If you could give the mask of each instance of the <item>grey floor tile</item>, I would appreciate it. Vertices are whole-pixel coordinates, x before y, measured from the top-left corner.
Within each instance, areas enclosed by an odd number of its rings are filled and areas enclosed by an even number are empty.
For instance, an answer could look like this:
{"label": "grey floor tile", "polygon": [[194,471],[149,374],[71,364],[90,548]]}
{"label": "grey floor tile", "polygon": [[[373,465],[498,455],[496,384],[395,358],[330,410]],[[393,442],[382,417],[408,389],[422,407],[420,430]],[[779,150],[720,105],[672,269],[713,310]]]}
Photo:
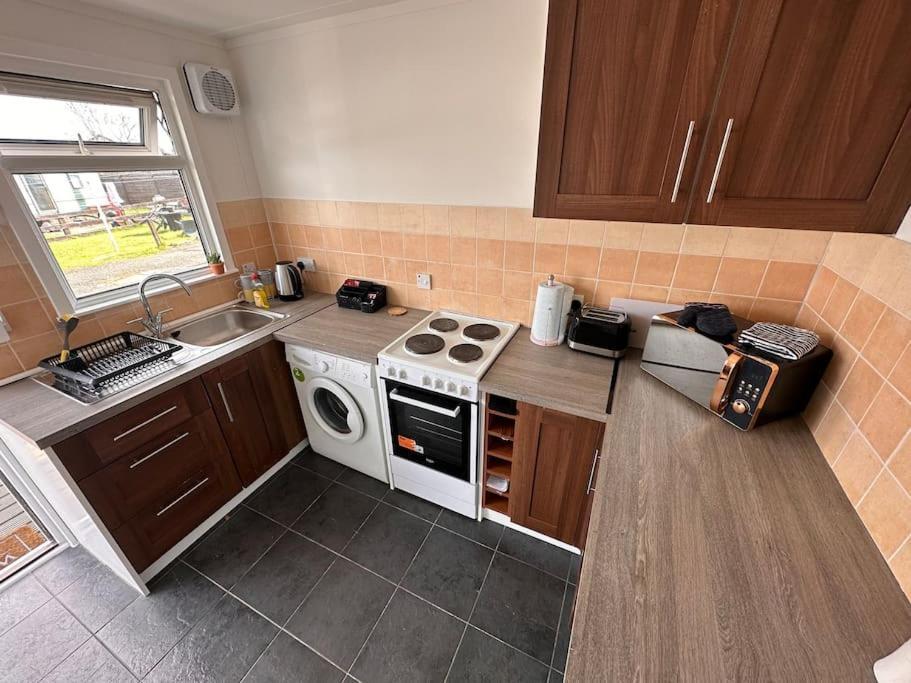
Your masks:
{"label": "grey floor tile", "polygon": [[293,526],[293,528],[318,542],[339,552],[343,549],[358,528],[378,504],[376,500],[344,486],[333,484],[304,514]]}
{"label": "grey floor tile", "polygon": [[340,681],[346,677],[345,672],[337,668],[296,640],[284,633],[280,633],[244,679],[244,683],[297,683],[301,681],[316,681],[321,682]]}
{"label": "grey floor tile", "polygon": [[451,671],[447,680],[456,683],[468,682],[477,683],[500,683],[504,681],[515,681],[525,683],[547,683],[550,668],[525,654],[469,626],[466,631],[453,663]]}
{"label": "grey floor tile", "polygon": [[340,475],[346,468],[345,466],[316,453],[308,446],[296,457],[292,461],[293,464],[306,468],[321,475],[330,479],[334,479]]}
{"label": "grey floor tile", "polygon": [[337,556],[310,541],[288,530],[232,589],[233,593],[279,624],[284,624]]}
{"label": "grey floor tile", "polygon": [[90,638],[56,668],[44,679],[44,683],[129,683],[136,680],[122,664],[95,638]]}
{"label": "grey floor tile", "polygon": [[345,485],[353,488],[374,498],[381,499],[390,489],[388,484],[363,474],[354,470],[348,469],[342,475],[338,477],[336,481]]}
{"label": "grey floor tile", "polygon": [[491,548],[496,548],[505,527],[491,520],[485,519],[479,522],[453,511],[444,509],[437,521],[439,525]]}
{"label": "grey floor tile", "polygon": [[288,623],[286,629],[337,664],[347,669],[353,661],[394,591],[393,585],[340,557],[328,571]]}
{"label": "grey floor tile", "polygon": [[232,587],[237,581],[285,530],[280,525],[245,507],[239,507],[232,515],[201,543],[194,548],[184,559],[187,563],[226,588]]}
{"label": "grey floor tile", "polygon": [[220,683],[227,681],[239,681],[252,666],[274,637],[279,629],[232,597],[226,595],[214,608],[183,637],[152,670],[145,680],[167,682],[184,681]]}
{"label": "grey floor tile", "polygon": [[128,585],[108,568],[101,565],[73,583],[59,595],[58,599],[93,633],[97,631],[140,595],[137,590]]}
{"label": "grey floor tile", "polygon": [[60,603],[52,599],[6,632],[0,639],[0,681],[12,683],[26,683],[39,680],[81,646],[91,635]]}
{"label": "grey floor tile", "polygon": [[569,570],[572,553],[557,547],[551,544],[510,528],[506,528],[500,542],[499,551],[527,563],[559,578],[565,580]]}
{"label": "grey floor tile", "polygon": [[207,579],[183,564],[177,564],[152,586],[150,595],[136,600],[120,613],[98,632],[98,638],[139,677],[144,676],[216,602],[225,593]]}
{"label": "grey floor tile", "polygon": [[367,520],[343,552],[344,555],[396,583],[401,579],[430,529],[431,525],[402,511],[381,503]]}
{"label": "grey floor tile", "polygon": [[246,505],[285,525],[290,525],[331,485],[331,480],[303,468],[288,465],[278,473],[247,501]]}
{"label": "grey floor tile", "polygon": [[442,509],[439,505],[421,499],[401,490],[389,490],[384,497],[383,501],[388,504],[420,517],[430,522],[434,522],[439,515]]}
{"label": "grey floor tile", "polygon": [[31,575],[27,575],[4,588],[0,593],[0,635],[14,626],[49,600],[52,595]]}
{"label": "grey floor tile", "polygon": [[570,565],[568,580],[572,585],[577,585],[581,569],[582,560],[581,555],[573,553],[571,554]]}
{"label": "grey floor tile", "polygon": [[446,610],[464,619],[468,619],[493,554],[492,550],[436,526],[431,532],[402,581],[402,586]]}
{"label": "grey floor tile", "polygon": [[398,590],[380,619],[350,673],[363,681],[378,682],[421,681],[444,681],[464,627],[464,623],[427,603],[400,590]]}
{"label": "grey floor tile", "polygon": [[78,547],[70,548],[60,553],[47,562],[36,568],[33,574],[52,594],[57,595],[75,581],[99,566],[98,560],[82,547]]}
{"label": "grey floor tile", "polygon": [[566,594],[561,612],[561,616],[560,625],[556,641],[552,665],[556,669],[561,672],[565,670],[567,658],[572,624],[573,608],[573,604],[575,596],[575,587],[568,583]]}
{"label": "grey floor tile", "polygon": [[532,567],[497,552],[471,619],[472,624],[543,662],[549,663],[553,651],[565,586],[565,582]]}

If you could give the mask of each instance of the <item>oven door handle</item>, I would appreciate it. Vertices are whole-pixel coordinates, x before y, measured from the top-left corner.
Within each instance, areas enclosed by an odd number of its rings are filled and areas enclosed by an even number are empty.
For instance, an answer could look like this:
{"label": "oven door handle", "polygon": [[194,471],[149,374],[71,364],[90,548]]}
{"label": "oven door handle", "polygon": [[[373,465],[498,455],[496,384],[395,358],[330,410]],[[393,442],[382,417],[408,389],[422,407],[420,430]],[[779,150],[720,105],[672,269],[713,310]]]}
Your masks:
{"label": "oven door handle", "polygon": [[390,392],[389,399],[417,407],[439,414],[452,418],[458,417],[460,413],[460,405],[451,410],[432,404],[423,402],[403,395],[398,392],[398,387]]}

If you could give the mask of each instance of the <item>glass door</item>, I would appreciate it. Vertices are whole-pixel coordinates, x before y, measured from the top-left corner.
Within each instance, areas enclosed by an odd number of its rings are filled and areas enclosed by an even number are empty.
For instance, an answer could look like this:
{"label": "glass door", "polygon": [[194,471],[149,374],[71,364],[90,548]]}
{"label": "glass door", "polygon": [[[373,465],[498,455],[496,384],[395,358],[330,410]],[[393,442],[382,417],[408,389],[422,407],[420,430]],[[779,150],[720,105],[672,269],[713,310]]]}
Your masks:
{"label": "glass door", "polygon": [[21,494],[15,490],[7,477],[0,470],[0,582],[7,578],[54,547],[56,543],[48,531],[29,507]]}

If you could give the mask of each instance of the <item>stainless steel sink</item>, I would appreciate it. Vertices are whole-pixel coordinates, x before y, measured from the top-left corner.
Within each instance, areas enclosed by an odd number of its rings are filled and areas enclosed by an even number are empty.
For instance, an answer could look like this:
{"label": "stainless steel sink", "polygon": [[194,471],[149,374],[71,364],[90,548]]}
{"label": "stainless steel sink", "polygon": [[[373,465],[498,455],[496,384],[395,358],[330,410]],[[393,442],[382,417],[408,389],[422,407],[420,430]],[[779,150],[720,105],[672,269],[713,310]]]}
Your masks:
{"label": "stainless steel sink", "polygon": [[234,306],[209,314],[185,324],[169,333],[172,338],[184,344],[201,347],[213,347],[240,338],[276,321],[286,318],[285,314],[253,309],[241,306]]}

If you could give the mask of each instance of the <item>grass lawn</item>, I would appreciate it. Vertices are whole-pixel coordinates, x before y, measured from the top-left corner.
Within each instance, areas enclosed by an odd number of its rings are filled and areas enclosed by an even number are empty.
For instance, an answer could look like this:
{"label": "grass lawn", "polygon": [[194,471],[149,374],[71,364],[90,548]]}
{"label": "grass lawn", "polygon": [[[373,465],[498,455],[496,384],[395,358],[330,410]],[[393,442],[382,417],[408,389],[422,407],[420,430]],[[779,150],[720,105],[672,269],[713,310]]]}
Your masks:
{"label": "grass lawn", "polygon": [[158,231],[162,246],[158,248],[146,223],[112,229],[112,233],[120,251],[115,249],[106,231],[102,230],[94,233],[69,237],[54,238],[48,241],[49,247],[64,271],[116,262],[131,260],[164,252],[169,248],[185,244],[198,239],[194,236],[188,236],[182,232],[163,229]]}

